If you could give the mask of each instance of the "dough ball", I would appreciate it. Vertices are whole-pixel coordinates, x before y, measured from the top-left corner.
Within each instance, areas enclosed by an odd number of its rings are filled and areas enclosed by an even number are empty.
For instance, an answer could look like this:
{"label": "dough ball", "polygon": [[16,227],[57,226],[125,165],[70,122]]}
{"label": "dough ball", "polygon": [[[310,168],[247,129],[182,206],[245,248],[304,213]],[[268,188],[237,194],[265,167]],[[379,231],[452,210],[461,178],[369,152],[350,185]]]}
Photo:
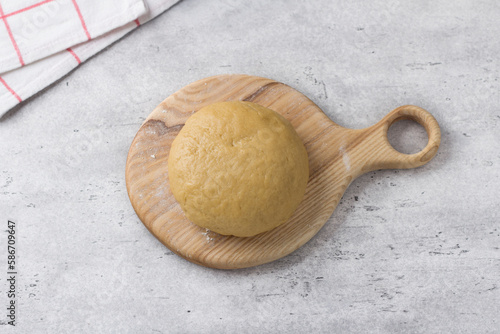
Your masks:
{"label": "dough ball", "polygon": [[251,102],[232,101],[212,104],[201,109],[190,117],[173,142],[168,161],[168,172],[171,190],[189,220],[199,226],[224,235],[232,235],[242,237],[252,236],[272,229],[287,221],[300,203],[304,195],[309,174],[307,153],[301,140],[289,122],[283,117],[272,110]]}

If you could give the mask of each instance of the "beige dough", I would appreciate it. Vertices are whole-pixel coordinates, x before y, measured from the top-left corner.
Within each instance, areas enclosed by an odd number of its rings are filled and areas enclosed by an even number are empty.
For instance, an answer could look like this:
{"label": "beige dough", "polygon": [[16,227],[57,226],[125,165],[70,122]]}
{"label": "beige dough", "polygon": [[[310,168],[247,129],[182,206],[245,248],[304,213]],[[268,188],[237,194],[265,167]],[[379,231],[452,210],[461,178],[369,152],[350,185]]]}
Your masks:
{"label": "beige dough", "polygon": [[221,234],[243,237],[252,236],[272,229],[287,221],[300,203],[304,195],[309,173],[307,153],[302,142],[289,122],[276,112],[257,104],[248,102],[233,101],[212,104],[201,109],[190,117],[173,142],[168,159],[168,173],[171,189],[175,198],[180,204],[188,219],[199,226]]}

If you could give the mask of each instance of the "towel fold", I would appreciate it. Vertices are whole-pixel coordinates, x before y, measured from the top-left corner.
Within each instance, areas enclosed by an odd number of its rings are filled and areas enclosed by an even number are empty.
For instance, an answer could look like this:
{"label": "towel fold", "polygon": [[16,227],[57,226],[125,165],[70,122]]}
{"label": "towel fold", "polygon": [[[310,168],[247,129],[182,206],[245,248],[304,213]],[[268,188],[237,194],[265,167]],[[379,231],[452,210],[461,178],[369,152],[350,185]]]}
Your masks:
{"label": "towel fold", "polygon": [[68,0],[0,0],[0,116],[16,105],[49,85],[76,67],[82,62],[144,23],[150,20],[175,4],[178,0]]}

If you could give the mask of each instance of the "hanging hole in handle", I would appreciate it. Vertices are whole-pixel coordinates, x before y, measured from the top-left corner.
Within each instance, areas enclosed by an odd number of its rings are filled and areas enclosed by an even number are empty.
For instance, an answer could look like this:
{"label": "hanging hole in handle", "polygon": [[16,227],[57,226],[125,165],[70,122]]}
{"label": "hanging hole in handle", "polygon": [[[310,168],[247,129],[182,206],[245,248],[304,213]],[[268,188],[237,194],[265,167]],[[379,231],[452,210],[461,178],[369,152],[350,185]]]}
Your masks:
{"label": "hanging hole in handle", "polygon": [[[380,153],[378,157],[370,168],[377,168],[382,169],[389,168],[406,169],[421,166],[431,160],[436,154],[440,144],[441,136],[439,125],[434,117],[429,112],[419,107],[410,105],[406,105],[395,109],[388,114],[380,123],[380,127],[382,140],[385,147],[384,151]],[[425,147],[416,153],[410,154],[400,153],[391,143],[388,138],[388,132],[393,124],[403,120],[410,120],[423,126],[428,137]],[[412,142],[415,147],[420,146],[419,141],[415,141],[413,137]],[[403,152],[406,148],[399,146],[399,142],[394,145]],[[419,138],[425,140],[423,133]]]}
{"label": "hanging hole in handle", "polygon": [[389,141],[392,147],[401,153],[406,154],[412,154],[417,153],[423,150],[427,144],[429,139],[425,128],[417,122],[411,119],[399,118],[394,121],[389,127],[387,135]]}

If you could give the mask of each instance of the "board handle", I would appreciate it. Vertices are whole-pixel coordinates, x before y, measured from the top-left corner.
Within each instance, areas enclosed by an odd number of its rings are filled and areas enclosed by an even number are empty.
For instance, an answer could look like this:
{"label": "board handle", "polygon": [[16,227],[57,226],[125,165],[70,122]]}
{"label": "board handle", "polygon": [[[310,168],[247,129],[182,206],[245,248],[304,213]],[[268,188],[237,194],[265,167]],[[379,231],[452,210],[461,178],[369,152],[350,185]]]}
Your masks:
{"label": "board handle", "polygon": [[[381,169],[406,169],[418,167],[427,163],[436,155],[441,141],[441,134],[439,125],[435,118],[427,111],[417,106],[410,105],[406,105],[395,109],[385,116],[381,121],[374,125],[361,131],[366,132],[368,141],[363,141],[366,143],[370,142],[372,153],[366,164],[363,168],[363,172]],[[388,131],[391,125],[396,122],[404,119],[408,119],[417,122],[425,128],[428,136],[428,141],[426,146],[419,152],[412,154],[405,154],[398,151],[390,144],[388,137]]]}

